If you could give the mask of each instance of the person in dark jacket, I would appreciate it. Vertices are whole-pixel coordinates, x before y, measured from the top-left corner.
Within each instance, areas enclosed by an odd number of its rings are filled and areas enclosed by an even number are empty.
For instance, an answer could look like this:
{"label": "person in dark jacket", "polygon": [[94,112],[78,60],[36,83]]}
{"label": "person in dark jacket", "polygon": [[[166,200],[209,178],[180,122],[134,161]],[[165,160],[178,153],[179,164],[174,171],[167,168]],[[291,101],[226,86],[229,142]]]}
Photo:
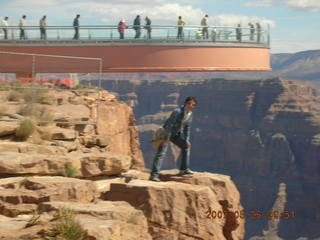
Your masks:
{"label": "person in dark jacket", "polygon": [[147,38],[150,39],[151,39],[151,29],[152,31],[151,26],[151,22],[150,17],[149,19],[147,15],[145,18],[145,25],[144,29],[145,28],[147,32]]}
{"label": "person in dark jacket", "polygon": [[242,31],[241,24],[238,24],[236,28],[236,37],[237,41],[241,42],[242,40]]}
{"label": "person in dark jacket", "polygon": [[45,14],[40,20],[39,22],[40,30],[40,39],[45,40],[47,39],[46,29],[47,27],[47,22]]}
{"label": "person in dark jacket", "polygon": [[181,149],[181,164],[180,168],[179,175],[194,174],[189,168],[190,156],[190,150],[191,146],[190,139],[191,126],[193,117],[192,114],[193,109],[197,106],[197,101],[195,97],[186,97],[184,104],[181,108],[176,108],[171,114],[163,126],[163,128],[166,133],[166,137],[164,141],[160,145],[157,150],[156,154],[153,161],[152,171],[149,180],[159,182],[159,172],[170,141],[176,145]]}
{"label": "person in dark jacket", "polygon": [[138,14],[134,20],[133,27],[133,29],[136,31],[135,38],[140,38],[141,32],[141,20],[139,15]]}
{"label": "person in dark jacket", "polygon": [[78,14],[77,13],[76,17],[73,22],[73,25],[75,32],[73,39],[74,39],[78,40],[79,38],[79,21],[80,15]]}

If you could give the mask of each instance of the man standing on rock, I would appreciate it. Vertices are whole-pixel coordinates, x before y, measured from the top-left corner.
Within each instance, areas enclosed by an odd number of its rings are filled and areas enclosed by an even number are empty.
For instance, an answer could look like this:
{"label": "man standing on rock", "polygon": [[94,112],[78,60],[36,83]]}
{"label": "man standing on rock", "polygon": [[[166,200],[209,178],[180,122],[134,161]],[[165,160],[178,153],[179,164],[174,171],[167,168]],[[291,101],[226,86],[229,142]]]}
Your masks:
{"label": "man standing on rock", "polygon": [[166,136],[164,141],[160,145],[154,158],[153,163],[152,171],[149,180],[153,181],[160,182],[159,176],[159,172],[170,141],[179,147],[181,151],[181,163],[179,175],[190,175],[194,173],[189,169],[190,151],[191,146],[190,139],[191,126],[193,117],[192,114],[193,109],[197,106],[197,101],[195,97],[186,97],[184,104],[181,108],[176,108],[171,114],[163,126],[164,131]]}

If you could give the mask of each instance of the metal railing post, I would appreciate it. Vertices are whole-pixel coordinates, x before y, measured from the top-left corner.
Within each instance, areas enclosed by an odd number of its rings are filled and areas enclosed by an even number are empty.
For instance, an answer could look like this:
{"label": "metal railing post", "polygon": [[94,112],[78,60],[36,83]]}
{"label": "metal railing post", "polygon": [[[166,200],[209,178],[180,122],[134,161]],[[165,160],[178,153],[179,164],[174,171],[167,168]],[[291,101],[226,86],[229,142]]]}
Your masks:
{"label": "metal railing post", "polygon": [[96,131],[98,135],[99,120],[100,116],[100,110],[101,94],[101,87],[102,75],[102,71],[103,63],[102,59],[100,59],[99,64],[99,81],[98,86],[99,86],[98,90],[98,94],[97,111],[96,127]]}
{"label": "metal railing post", "polygon": [[269,48],[270,46],[270,24],[266,25],[268,26],[267,31],[267,44]]}
{"label": "metal railing post", "polygon": [[35,77],[35,69],[36,59],[35,61],[36,56],[33,55],[32,58],[32,79],[36,78]]}

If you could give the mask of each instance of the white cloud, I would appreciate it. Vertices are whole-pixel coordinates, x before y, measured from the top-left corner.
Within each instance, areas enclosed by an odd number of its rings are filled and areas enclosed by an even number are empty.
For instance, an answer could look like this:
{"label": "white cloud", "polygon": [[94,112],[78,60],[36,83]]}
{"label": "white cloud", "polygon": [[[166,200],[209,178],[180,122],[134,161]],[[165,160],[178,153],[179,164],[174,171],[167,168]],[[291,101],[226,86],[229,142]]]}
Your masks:
{"label": "white cloud", "polygon": [[255,7],[268,7],[273,5],[273,0],[258,0],[260,1],[251,2],[247,2],[243,5],[246,7],[250,7],[248,8]]}
{"label": "white cloud", "polygon": [[316,39],[309,39],[307,40],[308,44],[306,44],[306,41],[292,41],[288,40],[272,39],[271,44],[271,53],[293,53],[301,51],[304,51],[312,49],[320,49],[320,41]]}
{"label": "white cloud", "polygon": [[[201,18],[206,14],[201,8],[195,8],[190,5],[185,5],[174,3],[166,3],[162,0],[157,0],[164,3],[157,6],[140,4],[134,6],[128,5],[119,6],[118,2],[113,4],[107,3],[98,3],[99,0],[96,0],[96,3],[90,4],[90,6],[83,2],[83,3],[77,5],[78,8],[86,8],[86,10],[101,17],[102,22],[109,24],[113,24],[123,18],[130,24],[136,15],[146,16],[150,17],[154,25],[172,24],[176,24],[178,16],[182,16],[187,25],[200,25]],[[209,19],[210,25],[215,25],[234,26],[239,23],[242,23],[245,28],[249,22],[255,23],[258,22],[264,25],[270,25],[273,29],[277,23],[273,20],[255,16],[249,16],[229,14],[209,15]]]}
{"label": "white cloud", "polygon": [[28,1],[27,5],[25,0],[16,0],[14,1],[10,1],[4,4],[6,4],[10,7],[20,8],[21,7],[26,8],[29,6],[35,6],[39,7],[48,6],[53,6],[57,5],[61,3],[61,0],[28,0]]}
{"label": "white cloud", "polygon": [[320,12],[320,1],[318,0],[284,0],[285,5],[290,8],[298,10],[306,11],[311,12]]}
{"label": "white cloud", "polygon": [[291,9],[304,11],[309,12],[320,12],[320,1],[318,0],[277,0],[279,1],[271,0],[258,0],[253,2],[251,1],[247,2],[243,5],[246,7],[268,7],[276,5],[282,5]]}
{"label": "white cloud", "polygon": [[233,26],[239,23],[241,23],[243,27],[246,27],[247,23],[252,22],[250,23],[254,23],[258,22],[263,25],[268,25],[272,28],[274,28],[276,27],[276,23],[274,20],[268,19],[261,17],[260,17],[252,16],[254,17],[241,15],[225,14],[221,14],[213,17],[214,24],[217,25],[229,25]]}
{"label": "white cloud", "polygon": [[[184,5],[173,3],[175,4],[168,3],[163,0],[156,0],[154,1],[163,4],[147,4],[142,0],[137,1],[135,5],[128,5],[124,4],[127,0],[113,3],[107,2],[101,4],[99,0],[95,0],[95,2],[89,4],[84,2],[80,2],[74,6],[74,4],[69,6],[70,9],[73,8],[79,9],[81,12],[85,10],[88,13],[93,14],[96,16],[100,16],[101,21],[107,24],[113,24],[123,18],[127,20],[127,22],[131,23],[136,15],[149,16],[151,19],[153,24],[176,24],[178,16],[181,15],[187,24],[199,25],[201,20],[205,13],[199,8],[195,8],[190,5]],[[149,3],[152,1],[148,1]]]}

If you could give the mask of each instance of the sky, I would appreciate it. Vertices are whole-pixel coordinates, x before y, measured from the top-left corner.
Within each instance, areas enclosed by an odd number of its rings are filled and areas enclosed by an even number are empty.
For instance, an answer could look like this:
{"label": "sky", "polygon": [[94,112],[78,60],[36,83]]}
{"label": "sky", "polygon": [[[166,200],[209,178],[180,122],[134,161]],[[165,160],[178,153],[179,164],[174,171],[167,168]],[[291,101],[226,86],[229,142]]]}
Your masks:
{"label": "sky", "polygon": [[308,50],[320,49],[320,0],[0,0],[0,18],[9,17],[9,24],[12,26],[17,24],[22,15],[26,15],[28,27],[32,25],[37,26],[40,18],[45,14],[48,19],[48,25],[55,26],[60,25],[71,26],[76,14],[81,14],[80,25],[110,25],[117,24],[120,19],[125,19],[127,23],[132,24],[134,17],[138,14],[144,16],[148,15],[152,20],[152,24],[160,25],[163,24],[170,24],[175,25],[177,21],[177,16],[182,15],[187,24],[194,25],[200,25],[201,18],[207,13],[209,16],[209,25],[215,25],[234,26],[240,22],[243,26],[247,26],[248,22],[260,22],[264,28],[270,27],[271,49],[271,53],[291,53]]}

